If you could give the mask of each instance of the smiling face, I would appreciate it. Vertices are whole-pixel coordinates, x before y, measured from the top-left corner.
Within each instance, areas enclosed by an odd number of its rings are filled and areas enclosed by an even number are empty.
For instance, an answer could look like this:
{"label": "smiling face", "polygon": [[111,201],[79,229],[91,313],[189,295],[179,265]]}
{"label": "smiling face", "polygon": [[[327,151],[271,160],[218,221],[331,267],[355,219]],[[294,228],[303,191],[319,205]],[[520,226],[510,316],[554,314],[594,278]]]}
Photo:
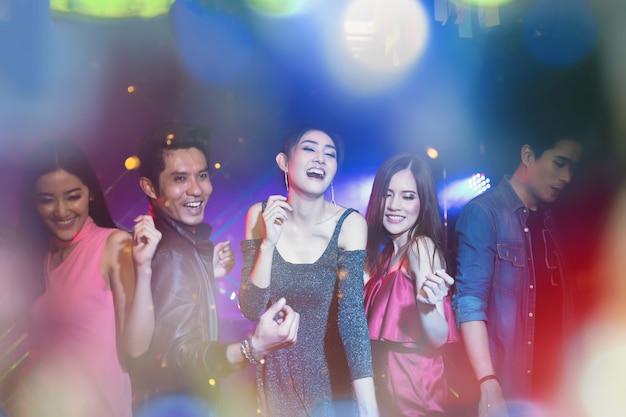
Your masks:
{"label": "smiling face", "polygon": [[141,184],[144,191],[152,200],[161,212],[190,230],[195,232],[195,227],[203,222],[206,205],[213,189],[209,176],[207,162],[202,152],[195,148],[189,148],[166,151],[163,156],[165,167],[159,176],[159,187],[158,192],[147,178],[142,177]]}
{"label": "smiling face", "polygon": [[581,148],[580,144],[572,140],[561,140],[556,143],[554,147],[544,151],[540,158],[533,157],[527,162],[528,172],[528,180],[525,187],[529,198],[527,205],[531,209],[539,203],[553,203],[559,196],[572,179],[574,173],[574,169],[580,158],[581,154]]}
{"label": "smiling face", "polygon": [[323,194],[333,180],[337,170],[337,152],[333,140],[324,132],[317,130],[310,130],[303,135],[296,146],[291,150],[288,161],[286,166],[290,185],[312,193],[319,193]]}
{"label": "smiling face", "polygon": [[383,225],[387,232],[396,238],[400,236],[406,237],[410,229],[414,226],[418,219],[421,207],[415,179],[410,169],[403,169],[392,176],[390,181],[385,200],[383,215]]}
{"label": "smiling face", "polygon": [[53,236],[62,241],[71,241],[82,228],[89,214],[89,189],[78,177],[63,170],[58,170],[41,176],[36,183],[35,196],[35,203],[38,212]]}

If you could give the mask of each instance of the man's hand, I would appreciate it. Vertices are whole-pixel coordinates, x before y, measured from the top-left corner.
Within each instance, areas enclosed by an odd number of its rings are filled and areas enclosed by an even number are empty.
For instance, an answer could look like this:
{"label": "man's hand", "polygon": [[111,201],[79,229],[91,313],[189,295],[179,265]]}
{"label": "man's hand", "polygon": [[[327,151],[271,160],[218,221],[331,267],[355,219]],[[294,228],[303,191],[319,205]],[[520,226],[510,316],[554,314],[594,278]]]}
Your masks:
{"label": "man's hand", "polygon": [[251,338],[255,353],[260,357],[264,356],[269,353],[284,347],[294,344],[297,339],[297,334],[299,325],[300,315],[287,305],[285,298],[282,298],[267,309],[260,318],[254,333]]}
{"label": "man's hand", "polygon": [[479,404],[479,417],[509,417],[506,403],[502,396],[501,388],[497,380],[491,380],[482,383],[480,387],[481,389],[481,394]]}
{"label": "man's hand", "polygon": [[233,267],[235,262],[234,257],[234,251],[230,245],[230,241],[224,241],[216,244],[214,248],[213,259],[213,265],[214,277],[217,279],[225,277],[230,271]]}

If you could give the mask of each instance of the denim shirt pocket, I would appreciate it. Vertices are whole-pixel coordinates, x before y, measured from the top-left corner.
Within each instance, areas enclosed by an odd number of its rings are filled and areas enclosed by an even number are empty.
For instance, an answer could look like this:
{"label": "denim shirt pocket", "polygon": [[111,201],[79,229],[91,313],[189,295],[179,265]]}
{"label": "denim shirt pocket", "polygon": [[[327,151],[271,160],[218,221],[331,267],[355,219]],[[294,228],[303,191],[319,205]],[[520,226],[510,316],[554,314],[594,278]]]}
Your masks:
{"label": "denim shirt pocket", "polygon": [[525,264],[525,256],[524,249],[519,246],[514,246],[510,244],[497,244],[497,255],[494,278],[494,287],[503,293],[511,295],[518,292],[521,278]]}

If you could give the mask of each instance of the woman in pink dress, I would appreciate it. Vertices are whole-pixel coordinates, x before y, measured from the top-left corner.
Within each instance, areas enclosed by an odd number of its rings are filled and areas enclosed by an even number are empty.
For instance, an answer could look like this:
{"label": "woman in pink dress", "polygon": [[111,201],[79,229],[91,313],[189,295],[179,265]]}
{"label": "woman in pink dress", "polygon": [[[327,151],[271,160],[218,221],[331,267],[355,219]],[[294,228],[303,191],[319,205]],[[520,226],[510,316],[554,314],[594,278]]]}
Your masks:
{"label": "woman in pink dress", "polygon": [[415,417],[445,415],[449,391],[444,375],[443,359],[440,348],[448,342],[458,339],[455,328],[448,292],[454,280],[445,273],[444,240],[433,176],[424,160],[409,154],[401,154],[393,157],[384,162],[375,177],[366,215],[368,227],[367,257],[366,264],[365,305],[371,340],[376,393],[382,417]]}
{"label": "woman in pink dress", "polygon": [[104,196],[94,171],[83,153],[69,141],[52,141],[39,146],[29,157],[25,166],[22,188],[22,228],[33,243],[33,262],[43,263],[43,292],[35,301],[31,310],[29,340],[30,346],[29,357],[23,369],[15,403],[15,415],[43,417],[54,416],[75,417],[131,417],[131,392],[129,376],[125,368],[125,355],[138,356],[148,349],[154,327],[151,290],[151,260],[160,238],[150,216],[142,215],[136,218],[132,235],[116,228],[106,206]]}

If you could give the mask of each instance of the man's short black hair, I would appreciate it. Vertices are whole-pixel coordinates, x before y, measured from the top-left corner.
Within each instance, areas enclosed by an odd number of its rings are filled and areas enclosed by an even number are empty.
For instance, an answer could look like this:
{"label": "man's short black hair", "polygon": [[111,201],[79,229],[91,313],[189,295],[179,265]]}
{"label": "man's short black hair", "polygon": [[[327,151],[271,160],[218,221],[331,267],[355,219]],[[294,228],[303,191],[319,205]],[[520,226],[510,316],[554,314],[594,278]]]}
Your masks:
{"label": "man's short black hair", "polygon": [[170,122],[161,125],[150,131],[145,135],[141,139],[137,155],[140,161],[139,171],[140,176],[148,178],[158,190],[159,184],[159,175],[165,170],[164,152],[171,150],[195,148],[202,152],[205,157],[208,165],[210,157],[209,146],[210,139],[209,130],[205,127],[191,124]]}

